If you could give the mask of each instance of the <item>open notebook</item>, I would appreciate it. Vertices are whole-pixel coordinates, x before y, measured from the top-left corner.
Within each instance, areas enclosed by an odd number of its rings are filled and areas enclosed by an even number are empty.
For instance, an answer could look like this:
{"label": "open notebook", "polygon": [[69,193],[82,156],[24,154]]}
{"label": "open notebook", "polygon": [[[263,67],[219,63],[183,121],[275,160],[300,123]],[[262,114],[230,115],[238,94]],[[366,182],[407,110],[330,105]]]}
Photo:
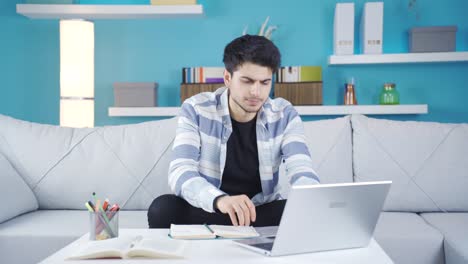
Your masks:
{"label": "open notebook", "polygon": [[96,241],[90,241],[74,254],[67,259],[71,260],[109,258],[120,258],[124,259],[137,257],[142,258],[183,258],[183,251],[185,247],[185,243],[182,241],[177,241],[169,239],[146,239],[141,236],[119,236],[121,237],[111,239]]}
{"label": "open notebook", "polygon": [[236,238],[245,238],[258,237],[259,235],[253,226],[238,226],[216,225],[179,225],[171,224],[170,231],[170,236],[175,239],[212,239],[220,237],[223,238],[235,239]]}

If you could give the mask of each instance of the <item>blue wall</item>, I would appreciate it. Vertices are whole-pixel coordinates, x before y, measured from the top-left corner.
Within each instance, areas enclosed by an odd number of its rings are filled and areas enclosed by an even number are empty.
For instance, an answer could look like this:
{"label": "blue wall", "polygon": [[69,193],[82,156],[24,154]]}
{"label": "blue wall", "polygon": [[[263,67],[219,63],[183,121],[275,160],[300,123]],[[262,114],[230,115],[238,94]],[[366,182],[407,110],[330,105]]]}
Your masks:
{"label": "blue wall", "polygon": [[[430,113],[426,115],[394,116],[383,116],[394,119],[439,121],[444,122],[468,122],[468,63],[411,64],[356,66],[327,66],[328,55],[332,54],[333,20],[335,3],[344,1],[324,0],[319,1],[301,0],[282,1],[274,0],[198,0],[204,7],[206,15],[202,18],[195,18],[148,20],[100,20],[95,22],[95,115],[96,125],[104,125],[140,122],[151,118],[133,118],[107,117],[107,108],[113,105],[112,83],[120,81],[155,81],[160,83],[158,105],[163,106],[175,106],[179,104],[179,85],[181,81],[181,68],[187,66],[222,66],[222,53],[225,45],[241,33],[245,25],[249,25],[250,33],[256,33],[260,25],[267,16],[271,17],[270,23],[280,27],[273,35],[273,39],[283,53],[283,65],[319,65],[323,66],[324,90],[324,105],[342,104],[342,85],[347,77],[355,76],[359,104],[375,104],[383,82],[396,82],[402,104],[428,104]],[[30,20],[15,13],[15,6],[20,0],[1,0],[0,5],[0,113],[27,120],[44,123],[59,124],[59,29],[57,20]],[[458,25],[457,51],[468,51],[468,20],[465,12],[468,8],[468,0],[437,1],[433,0],[418,1],[419,20],[407,7],[408,0],[387,0],[384,9],[384,53],[407,52],[407,29],[414,26]],[[358,27],[364,0],[356,2],[356,29]],[[115,0],[114,3],[125,3],[121,0]],[[98,0],[85,0],[91,2],[99,3]]]}

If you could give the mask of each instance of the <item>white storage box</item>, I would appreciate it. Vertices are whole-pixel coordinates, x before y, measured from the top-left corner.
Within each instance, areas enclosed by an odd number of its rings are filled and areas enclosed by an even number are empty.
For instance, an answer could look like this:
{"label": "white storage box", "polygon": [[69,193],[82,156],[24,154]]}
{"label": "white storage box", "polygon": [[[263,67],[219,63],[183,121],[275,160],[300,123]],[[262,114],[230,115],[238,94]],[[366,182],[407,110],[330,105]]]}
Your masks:
{"label": "white storage box", "polygon": [[383,26],[384,6],[384,2],[368,2],[365,3],[361,19],[360,32],[360,40],[361,52],[364,54],[381,54],[383,49]]}
{"label": "white storage box", "polygon": [[354,16],[355,12],[354,8],[354,3],[337,3],[335,8],[334,23],[334,55],[349,55],[354,54]]}

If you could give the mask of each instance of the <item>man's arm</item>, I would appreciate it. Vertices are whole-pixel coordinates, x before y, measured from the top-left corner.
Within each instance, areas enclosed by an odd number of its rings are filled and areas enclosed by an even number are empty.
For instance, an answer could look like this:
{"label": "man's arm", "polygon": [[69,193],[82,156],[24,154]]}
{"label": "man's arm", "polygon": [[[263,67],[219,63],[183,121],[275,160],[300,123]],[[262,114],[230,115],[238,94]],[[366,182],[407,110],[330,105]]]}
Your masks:
{"label": "man's arm", "polygon": [[173,156],[169,168],[169,184],[172,191],[178,196],[184,198],[187,202],[196,207],[201,208],[208,212],[214,212],[213,203],[215,198],[225,193],[223,192],[209,182],[204,178],[200,176],[198,166],[200,155],[200,136],[198,124],[198,117],[192,105],[185,102],[182,106],[178,121],[178,126],[176,131],[176,135],[173,146]]}
{"label": "man's arm", "polygon": [[299,115],[291,104],[284,109],[285,116],[283,117],[287,119],[287,124],[285,129],[281,146],[281,152],[285,165],[286,174],[291,185],[316,184],[320,182],[319,178],[313,168],[310,153],[305,140],[302,122]]}

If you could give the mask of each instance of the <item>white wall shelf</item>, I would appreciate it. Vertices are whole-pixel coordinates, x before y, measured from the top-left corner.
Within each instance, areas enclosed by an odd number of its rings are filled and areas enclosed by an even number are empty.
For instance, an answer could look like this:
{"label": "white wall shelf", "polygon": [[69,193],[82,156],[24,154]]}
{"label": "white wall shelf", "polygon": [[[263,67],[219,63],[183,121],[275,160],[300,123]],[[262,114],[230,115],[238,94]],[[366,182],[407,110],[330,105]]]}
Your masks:
{"label": "white wall shelf", "polygon": [[[299,114],[307,116],[314,115],[337,115],[360,114],[376,115],[389,114],[428,114],[428,106],[424,104],[422,105],[362,105],[348,106],[340,105],[310,106],[297,106],[295,107]],[[176,116],[179,111],[180,107],[109,107],[108,112],[109,116],[113,117],[148,116]]]}
{"label": "white wall shelf", "polygon": [[335,105],[313,106],[297,106],[295,107],[297,111],[300,115],[337,115],[360,114],[376,115],[391,114],[428,114],[428,106],[425,104],[421,105],[349,105]]}
{"label": "white wall shelf", "polygon": [[192,17],[203,16],[203,5],[170,5],[166,6],[146,5],[90,5],[68,4],[17,4],[16,7],[17,13],[32,19],[88,19],[92,20],[97,19],[148,19],[172,17]]}
{"label": "white wall shelf", "polygon": [[388,54],[378,54],[372,55],[368,54],[352,55],[335,55],[329,56],[329,65],[341,65],[364,64],[382,64],[405,63],[426,63],[449,62],[468,62],[468,52],[436,52],[432,53],[410,53]]}
{"label": "white wall shelf", "polygon": [[138,116],[142,117],[147,116],[175,116],[178,114],[180,107],[108,107],[108,115],[112,117],[121,116]]}

